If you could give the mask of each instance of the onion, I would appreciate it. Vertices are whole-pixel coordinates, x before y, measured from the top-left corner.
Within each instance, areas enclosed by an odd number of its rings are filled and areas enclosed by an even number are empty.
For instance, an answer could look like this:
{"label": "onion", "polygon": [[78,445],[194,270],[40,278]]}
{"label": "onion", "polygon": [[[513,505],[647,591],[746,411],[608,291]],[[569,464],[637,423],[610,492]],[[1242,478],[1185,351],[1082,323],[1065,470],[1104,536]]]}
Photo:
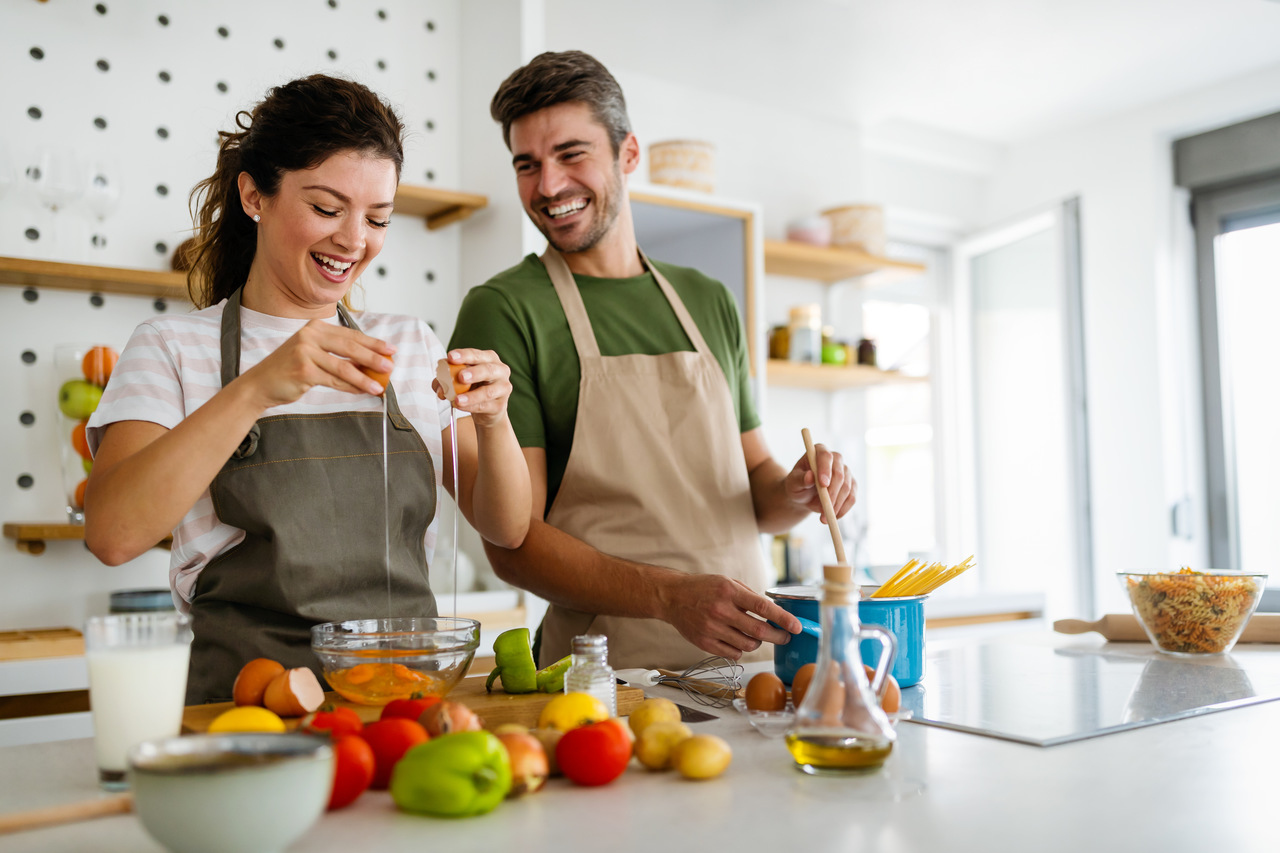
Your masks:
{"label": "onion", "polygon": [[507,797],[511,798],[538,791],[543,787],[549,775],[549,764],[547,754],[539,740],[530,734],[524,734],[507,732],[497,735],[498,740],[506,747],[510,761],[512,777],[512,785]]}
{"label": "onion", "polygon": [[481,719],[467,706],[458,702],[444,700],[426,709],[419,718],[419,722],[433,738],[445,734],[456,732],[477,731],[483,728]]}

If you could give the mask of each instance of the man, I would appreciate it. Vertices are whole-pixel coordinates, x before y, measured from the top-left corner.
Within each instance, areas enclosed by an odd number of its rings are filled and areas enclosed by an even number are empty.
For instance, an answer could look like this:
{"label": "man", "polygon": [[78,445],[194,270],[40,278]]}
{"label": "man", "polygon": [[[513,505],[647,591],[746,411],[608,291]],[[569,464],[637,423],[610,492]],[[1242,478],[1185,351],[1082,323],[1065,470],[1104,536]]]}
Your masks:
{"label": "man", "polygon": [[[449,346],[494,349],[511,368],[510,416],[529,467],[534,495],[533,520],[523,546],[515,550],[485,547],[498,576],[551,602],[539,636],[541,666],[566,655],[575,634],[606,633],[612,666],[683,668],[712,653],[734,659],[759,650],[762,642],[785,643],[800,624],[761,593],[768,580],[758,534],[785,531],[821,506],[806,458],[788,472],[769,456],[750,394],[745,340],[734,300],[725,286],[691,269],[649,261],[637,245],[625,182],[640,159],[621,89],[603,65],[582,52],[544,53],[508,77],[492,100],[491,115],[502,125],[525,211],[550,246],[467,293]],[[856,486],[841,458],[818,445],[818,473],[839,516],[853,505]]]}

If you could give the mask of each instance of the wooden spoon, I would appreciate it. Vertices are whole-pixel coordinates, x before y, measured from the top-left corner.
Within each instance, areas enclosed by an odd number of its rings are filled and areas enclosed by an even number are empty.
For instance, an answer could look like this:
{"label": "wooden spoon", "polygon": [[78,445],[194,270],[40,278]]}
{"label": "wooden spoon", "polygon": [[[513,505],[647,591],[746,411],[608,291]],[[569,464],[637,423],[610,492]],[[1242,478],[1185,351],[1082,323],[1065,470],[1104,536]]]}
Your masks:
{"label": "wooden spoon", "polygon": [[802,428],[802,434],[810,467],[814,475],[816,485],[826,521],[832,536],[838,563],[842,565],[849,565],[844,548],[835,513],[827,489],[818,479],[816,460],[816,451],[808,428]]}

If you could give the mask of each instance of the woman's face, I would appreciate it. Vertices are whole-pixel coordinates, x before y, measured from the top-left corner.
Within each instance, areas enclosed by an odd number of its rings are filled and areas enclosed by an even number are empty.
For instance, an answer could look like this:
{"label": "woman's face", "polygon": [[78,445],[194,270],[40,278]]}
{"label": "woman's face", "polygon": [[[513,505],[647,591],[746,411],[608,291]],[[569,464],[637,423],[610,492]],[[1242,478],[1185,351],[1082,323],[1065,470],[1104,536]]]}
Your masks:
{"label": "woman's face", "polygon": [[247,215],[259,215],[257,248],[245,292],[254,309],[283,316],[331,316],[335,306],[381,250],[391,214],[397,183],[394,161],[347,151],[333,154],[314,168],[283,173],[278,193],[268,198],[260,195],[246,174],[241,174],[241,195]]}

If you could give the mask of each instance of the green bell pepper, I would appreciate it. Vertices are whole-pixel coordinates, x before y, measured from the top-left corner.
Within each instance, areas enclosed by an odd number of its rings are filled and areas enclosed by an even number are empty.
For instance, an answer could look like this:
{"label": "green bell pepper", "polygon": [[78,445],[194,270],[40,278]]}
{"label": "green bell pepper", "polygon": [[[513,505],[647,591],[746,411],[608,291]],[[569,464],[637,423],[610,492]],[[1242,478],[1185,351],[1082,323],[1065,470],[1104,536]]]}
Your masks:
{"label": "green bell pepper", "polygon": [[537,691],[545,693],[563,692],[565,675],[571,663],[571,656],[566,656],[555,663],[537,672],[536,677]]}
{"label": "green bell pepper", "polygon": [[502,632],[494,641],[495,666],[486,680],[486,691],[491,692],[495,680],[501,676],[504,692],[510,694],[521,694],[534,692],[538,688],[536,666],[532,655],[529,628],[517,628]]}
{"label": "green bell pepper", "polygon": [[441,817],[464,817],[488,813],[505,798],[511,787],[512,777],[508,753],[500,740],[487,730],[444,734],[411,748],[394,767],[389,791],[397,807],[405,811]]}

